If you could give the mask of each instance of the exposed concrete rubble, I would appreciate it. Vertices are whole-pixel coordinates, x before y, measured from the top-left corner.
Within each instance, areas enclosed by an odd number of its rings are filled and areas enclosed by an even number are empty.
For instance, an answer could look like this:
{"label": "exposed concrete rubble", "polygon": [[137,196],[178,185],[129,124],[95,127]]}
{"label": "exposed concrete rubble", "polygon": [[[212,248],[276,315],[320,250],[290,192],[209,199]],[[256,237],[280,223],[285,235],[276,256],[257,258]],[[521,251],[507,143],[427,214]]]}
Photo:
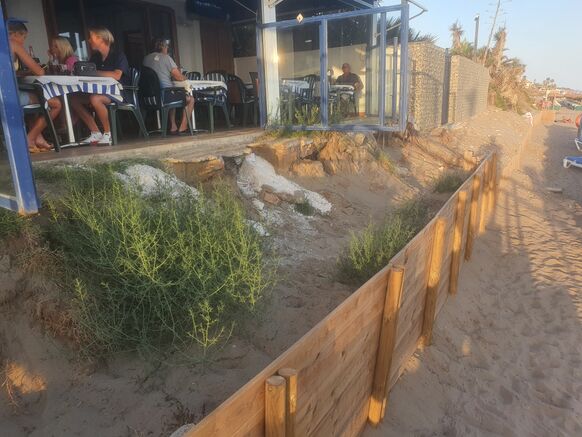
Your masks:
{"label": "exposed concrete rubble", "polygon": [[260,194],[262,200],[269,203],[278,204],[274,198],[291,203],[301,203],[307,201],[314,209],[318,213],[322,215],[330,214],[332,207],[331,203],[319,194],[305,189],[293,182],[280,175],[276,174],[274,167],[266,160],[252,153],[246,157],[240,169],[237,179],[237,183],[242,193],[247,197],[255,197]]}
{"label": "exposed concrete rubble", "polygon": [[125,169],[124,173],[116,173],[117,177],[128,186],[137,189],[145,196],[150,196],[169,191],[173,197],[177,197],[186,193],[192,194],[197,197],[200,193],[195,188],[188,185],[176,177],[156,168],[147,165],[137,164],[129,167]]}

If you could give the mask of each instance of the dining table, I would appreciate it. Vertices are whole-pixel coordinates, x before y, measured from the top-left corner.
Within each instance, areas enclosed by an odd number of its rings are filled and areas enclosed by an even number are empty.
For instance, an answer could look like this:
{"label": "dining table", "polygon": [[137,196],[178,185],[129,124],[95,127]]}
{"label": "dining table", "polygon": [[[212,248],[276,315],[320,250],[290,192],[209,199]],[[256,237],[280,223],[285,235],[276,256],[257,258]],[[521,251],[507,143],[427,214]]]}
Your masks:
{"label": "dining table", "polygon": [[[174,86],[183,87],[186,91],[186,92],[194,97],[194,92],[212,92],[217,95],[224,96],[225,100],[227,96],[228,87],[226,83],[222,81],[204,80],[186,80],[184,81],[174,81]],[[195,131],[196,129],[196,125],[195,112],[193,109],[192,114],[192,126]]]}
{"label": "dining table", "polygon": [[60,146],[65,147],[79,144],[75,138],[69,102],[69,94],[77,93],[98,94],[107,95],[114,102],[123,102],[123,86],[116,80],[110,77],[80,76],[52,75],[45,75],[41,76],[26,76],[21,79],[22,83],[27,84],[39,83],[41,87],[46,100],[56,97],[63,97],[63,102],[69,143]]}

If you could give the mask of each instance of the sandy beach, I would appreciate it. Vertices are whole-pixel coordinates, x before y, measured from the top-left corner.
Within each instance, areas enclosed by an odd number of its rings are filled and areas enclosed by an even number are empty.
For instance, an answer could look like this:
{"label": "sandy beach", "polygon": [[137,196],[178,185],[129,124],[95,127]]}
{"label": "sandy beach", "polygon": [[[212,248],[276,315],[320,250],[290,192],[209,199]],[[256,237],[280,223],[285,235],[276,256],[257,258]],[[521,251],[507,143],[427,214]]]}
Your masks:
{"label": "sandy beach", "polygon": [[[389,436],[573,436],[582,434],[582,299],[580,295],[582,279],[582,169],[562,168],[562,158],[567,155],[580,155],[574,146],[575,127],[569,123],[534,126],[531,139],[522,156],[519,169],[506,172],[501,182],[496,214],[487,231],[477,242],[471,263],[463,267],[458,295],[448,301],[436,322],[434,344],[422,352],[418,351],[409,361],[405,372],[391,393],[386,420],[380,428],[366,431],[365,437]],[[561,188],[563,193],[553,193],[547,188]]]}

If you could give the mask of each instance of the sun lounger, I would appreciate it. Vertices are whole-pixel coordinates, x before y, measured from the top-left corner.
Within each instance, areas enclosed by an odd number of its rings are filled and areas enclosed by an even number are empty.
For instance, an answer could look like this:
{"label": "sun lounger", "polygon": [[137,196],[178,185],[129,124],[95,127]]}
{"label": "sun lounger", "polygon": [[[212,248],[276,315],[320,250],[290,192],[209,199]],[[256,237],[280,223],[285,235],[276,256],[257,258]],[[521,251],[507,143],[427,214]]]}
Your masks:
{"label": "sun lounger", "polygon": [[568,168],[572,166],[582,168],[582,156],[574,157],[570,156],[572,157],[565,157],[563,161],[563,164],[564,168]]}

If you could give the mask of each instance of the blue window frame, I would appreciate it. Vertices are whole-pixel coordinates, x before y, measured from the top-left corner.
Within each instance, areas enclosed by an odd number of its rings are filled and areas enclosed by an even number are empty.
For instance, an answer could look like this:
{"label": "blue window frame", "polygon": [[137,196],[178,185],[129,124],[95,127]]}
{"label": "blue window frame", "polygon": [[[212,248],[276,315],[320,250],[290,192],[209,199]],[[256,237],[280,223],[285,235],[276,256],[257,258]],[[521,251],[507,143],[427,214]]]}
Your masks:
{"label": "blue window frame", "polygon": [[[304,30],[310,36],[308,42],[318,47],[319,55],[318,79],[319,85],[317,104],[319,112],[317,122],[310,125],[302,125],[294,124],[293,112],[296,108],[287,102],[289,108],[288,124],[284,126],[293,130],[386,131],[404,131],[406,127],[408,107],[408,62],[399,62],[408,58],[409,7],[408,1],[397,5],[363,9],[340,13],[303,18],[302,20],[290,20],[258,24],[256,33],[257,45],[257,60],[259,76],[259,103],[262,127],[283,127],[281,108],[276,117],[268,117],[267,108],[265,57],[272,55],[263,53],[263,32],[267,29],[276,29],[279,39],[284,32],[298,28]],[[349,121],[340,124],[334,121],[330,114],[330,80],[328,76],[329,47],[328,28],[343,20],[350,19],[355,17],[370,17],[374,22],[371,32],[370,43],[367,47],[365,72],[367,80],[371,77],[369,71],[374,70],[374,80],[366,84],[370,89],[366,89],[366,112],[370,108],[369,96],[373,96],[374,102],[373,116],[370,123],[365,117],[352,125]],[[389,41],[391,53],[390,58],[387,62],[387,14],[399,14],[400,37]],[[312,43],[313,26],[318,26],[318,44]],[[331,103],[339,98],[331,96]],[[375,52],[372,62],[370,54]],[[388,78],[387,70],[391,71]],[[312,64],[312,71],[316,67]]]}
{"label": "blue window frame", "polygon": [[[22,109],[20,103],[17,84],[10,50],[5,20],[0,19],[0,116],[2,131],[0,141],[0,207],[12,210],[22,214],[32,214],[38,212],[39,206],[29,153]],[[4,15],[0,4],[0,16]]]}

